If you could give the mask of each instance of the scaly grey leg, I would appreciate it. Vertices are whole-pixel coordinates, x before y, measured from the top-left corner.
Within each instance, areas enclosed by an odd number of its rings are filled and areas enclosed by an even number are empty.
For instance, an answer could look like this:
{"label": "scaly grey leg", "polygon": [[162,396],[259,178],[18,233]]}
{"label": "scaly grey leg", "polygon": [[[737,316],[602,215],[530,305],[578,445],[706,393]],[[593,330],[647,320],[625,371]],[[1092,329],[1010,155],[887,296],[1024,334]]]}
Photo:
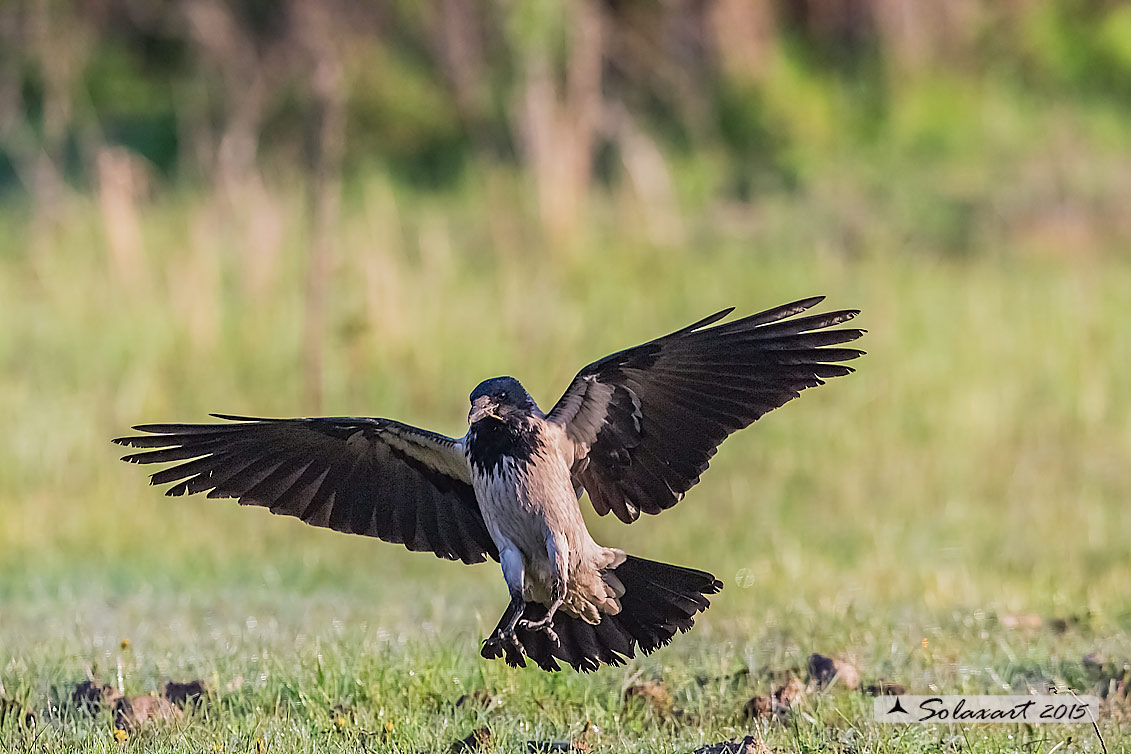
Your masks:
{"label": "scaly grey leg", "polygon": [[557,635],[553,628],[553,619],[557,611],[563,603],[566,595],[569,566],[569,554],[568,543],[564,535],[551,532],[546,537],[547,555],[554,568],[551,590],[551,603],[544,617],[536,621],[520,620],[518,626],[530,630],[540,630],[545,632],[554,643],[560,643]]}
{"label": "scaly grey leg", "polygon": [[500,649],[509,664],[517,666],[523,665],[524,648],[517,638],[515,628],[525,610],[526,602],[524,598],[524,565],[521,554],[509,541],[500,551],[500,561],[504,577],[509,589],[511,600],[494,632],[484,642],[485,651],[496,657]]}

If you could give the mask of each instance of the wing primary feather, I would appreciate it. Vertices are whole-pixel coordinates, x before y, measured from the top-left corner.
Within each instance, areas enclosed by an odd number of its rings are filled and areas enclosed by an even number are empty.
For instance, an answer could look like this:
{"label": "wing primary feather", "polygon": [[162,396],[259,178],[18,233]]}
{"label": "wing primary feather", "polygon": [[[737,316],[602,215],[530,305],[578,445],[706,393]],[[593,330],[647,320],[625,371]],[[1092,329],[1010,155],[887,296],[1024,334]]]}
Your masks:
{"label": "wing primary feather", "polygon": [[724,318],[733,312],[736,307],[728,307],[687,326],[671,333],[663,338],[683,335],[707,327]]}
{"label": "wing primary feather", "polygon": [[239,472],[216,484],[214,488],[208,493],[208,497],[217,499],[228,498],[242,498],[246,492],[265,479],[283,464],[285,460],[275,457],[261,456],[254,462]]}
{"label": "wing primary feather", "polygon": [[144,452],[131,454],[121,457],[122,461],[141,464],[162,463],[173,461],[187,460],[209,455],[230,447],[230,442],[223,440],[214,440],[209,442],[196,445],[178,445],[156,450],[148,450]]}
{"label": "wing primary feather", "polygon": [[[264,423],[287,422],[301,421],[303,420],[285,419],[277,419],[258,417],[252,417],[218,413],[209,413],[210,416],[228,421],[245,423]],[[223,425],[215,425],[218,426],[225,426]]]}
{"label": "wing primary feather", "polygon": [[207,492],[209,497],[234,497],[243,505],[256,505],[324,527],[376,537],[417,550],[430,550],[440,557],[472,563],[499,557],[479,511],[460,445],[455,439],[390,420],[362,417],[276,419],[213,413],[212,417],[233,424],[142,424],[134,428],[141,434],[113,439],[116,444],[143,449],[123,458],[132,463],[172,463],[151,476],[152,484],[171,484],[165,494],[175,496]]}
{"label": "wing primary feather", "polygon": [[[862,350],[841,346],[864,335],[864,329],[836,327],[858,316],[859,310],[846,309],[800,316],[825,300],[816,295],[723,323],[733,309],[724,310],[669,334],[600,359],[582,369],[546,418],[562,426],[572,444],[572,473],[575,486],[585,488],[598,514],[614,513],[624,522],[674,506],[699,479],[724,438],[829,378],[850,374],[854,369],[842,363],[861,357]],[[622,391],[631,396],[635,410],[627,413]]]}
{"label": "wing primary feather", "polygon": [[292,467],[285,470],[281,468],[247,491],[244,496],[266,507],[271,508],[287,494],[314,462],[311,458],[306,460],[291,458]]}

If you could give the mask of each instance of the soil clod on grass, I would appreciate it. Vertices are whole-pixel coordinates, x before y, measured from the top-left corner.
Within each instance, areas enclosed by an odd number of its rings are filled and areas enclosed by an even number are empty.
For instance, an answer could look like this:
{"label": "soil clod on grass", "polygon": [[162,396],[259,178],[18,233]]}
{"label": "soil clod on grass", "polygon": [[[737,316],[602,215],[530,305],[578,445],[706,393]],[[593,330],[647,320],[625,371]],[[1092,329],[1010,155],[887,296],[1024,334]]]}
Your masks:
{"label": "soil clod on grass", "polygon": [[2,728],[9,719],[15,720],[17,725],[21,725],[29,728],[34,727],[36,723],[36,718],[34,713],[26,709],[18,702],[14,700],[4,698],[0,698],[0,728]]}
{"label": "soil clod on grass", "polygon": [[870,684],[863,689],[863,693],[872,696],[896,696],[906,694],[906,687],[902,684],[880,680],[875,683]]}
{"label": "soil clod on grass", "polygon": [[121,697],[121,693],[113,686],[109,684],[100,684],[90,679],[76,684],[71,696],[71,703],[75,708],[96,716],[103,707],[111,709]]}
{"label": "soil clod on grass", "polygon": [[998,616],[998,622],[1004,627],[1014,629],[1035,629],[1040,628],[1043,624],[1043,619],[1040,615],[1034,614],[1007,614]]}
{"label": "soil clod on grass", "polygon": [[770,696],[754,696],[744,704],[744,714],[747,719],[771,719],[775,702]]}
{"label": "soil clod on grass", "polygon": [[494,699],[490,692],[485,689],[477,689],[469,694],[464,694],[459,697],[454,705],[457,707],[474,706],[489,707],[494,703]]}
{"label": "soil clod on grass", "polygon": [[801,702],[806,692],[806,685],[790,671],[770,673],[772,677],[769,695],[758,695],[751,698],[745,703],[743,710],[746,719],[772,719],[783,720],[788,717],[791,707]]}
{"label": "soil clod on grass", "polygon": [[179,682],[171,681],[165,684],[164,696],[167,700],[181,708],[191,705],[199,705],[209,694],[207,686],[199,679],[186,682]]}
{"label": "soil clod on grass", "polygon": [[631,700],[636,699],[640,700],[657,715],[663,717],[671,716],[673,709],[671,698],[662,682],[654,681],[642,681],[631,685],[624,692],[624,701],[626,707],[631,704]]}
{"label": "soil clod on grass", "polygon": [[1086,612],[1081,614],[1072,614],[1065,617],[1050,617],[1047,622],[1050,629],[1056,634],[1061,635],[1073,630],[1087,627],[1090,623],[1090,615]]}
{"label": "soil clod on grass", "polygon": [[492,750],[494,746],[492,733],[488,727],[484,726],[472,731],[468,736],[453,743],[449,750],[453,754],[459,754],[469,752],[483,752]]}
{"label": "soil clod on grass", "polygon": [[814,652],[809,658],[808,663],[809,678],[810,682],[814,682],[819,690],[823,690],[835,682],[839,681],[850,690],[856,690],[860,684],[860,678],[859,673],[855,666],[847,662],[827,657]]}
{"label": "soil clod on grass", "polygon": [[114,704],[114,721],[116,728],[129,731],[139,728],[150,723],[161,722],[166,723],[174,721],[182,716],[182,711],[165,697],[147,696],[121,697]]}

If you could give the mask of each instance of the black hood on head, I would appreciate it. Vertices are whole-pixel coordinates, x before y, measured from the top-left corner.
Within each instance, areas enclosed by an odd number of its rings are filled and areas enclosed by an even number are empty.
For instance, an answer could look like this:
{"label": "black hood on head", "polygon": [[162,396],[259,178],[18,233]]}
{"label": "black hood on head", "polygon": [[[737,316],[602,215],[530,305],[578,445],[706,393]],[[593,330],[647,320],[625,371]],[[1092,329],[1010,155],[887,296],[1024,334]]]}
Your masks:
{"label": "black hood on head", "polygon": [[470,393],[470,401],[473,407],[488,405],[495,407],[499,414],[504,414],[516,413],[541,415],[539,408],[533,399],[516,379],[508,376],[502,376],[483,381]]}
{"label": "black hood on head", "polygon": [[473,464],[485,473],[499,468],[505,456],[521,464],[532,461],[541,444],[537,425],[543,416],[536,404],[518,381],[510,377],[499,377],[482,382],[471,394],[471,410],[469,414],[469,455]]}

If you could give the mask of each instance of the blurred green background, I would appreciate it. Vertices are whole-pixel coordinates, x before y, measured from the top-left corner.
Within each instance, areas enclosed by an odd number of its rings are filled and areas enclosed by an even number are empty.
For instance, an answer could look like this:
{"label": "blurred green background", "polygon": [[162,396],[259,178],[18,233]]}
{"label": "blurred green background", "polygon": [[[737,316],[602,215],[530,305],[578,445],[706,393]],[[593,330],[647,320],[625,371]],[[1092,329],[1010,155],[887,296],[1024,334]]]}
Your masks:
{"label": "blurred green background", "polygon": [[[1131,337],[1131,4],[1080,0],[870,0],[472,1],[14,0],[0,4],[0,585],[0,683],[27,700],[93,666],[111,670],[118,638],[132,636],[139,655],[128,685],[180,674],[255,677],[245,648],[261,641],[283,655],[317,636],[338,647],[343,629],[362,647],[454,648],[462,673],[507,677],[503,668],[480,669],[474,649],[507,599],[495,565],[465,568],[217,501],[161,498],[107,441],[137,422],[202,420],[207,413],[382,415],[462,435],[469,391],[481,378],[512,373],[547,407],[581,365],[732,304],[747,313],[815,293],[863,311],[860,372],[807,394],[726,443],[701,483],[678,508],[630,527],[588,515],[600,541],[717,573],[728,585],[695,631],[659,655],[697,667],[796,661],[812,651],[844,651],[923,683],[995,688],[1015,670],[1066,678],[1055,658],[1124,644],[1131,626]],[[1009,630],[1011,615],[1070,617],[1084,632],[1043,642]]]}

